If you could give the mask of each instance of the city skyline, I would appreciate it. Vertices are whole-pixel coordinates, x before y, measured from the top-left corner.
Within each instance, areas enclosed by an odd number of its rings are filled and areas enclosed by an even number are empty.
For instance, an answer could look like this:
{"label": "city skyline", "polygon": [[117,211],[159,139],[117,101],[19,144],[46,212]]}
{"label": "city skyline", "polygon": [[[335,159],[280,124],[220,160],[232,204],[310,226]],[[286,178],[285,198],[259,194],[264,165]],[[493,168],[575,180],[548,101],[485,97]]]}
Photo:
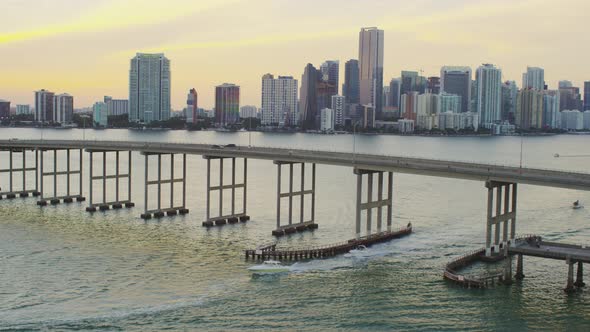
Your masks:
{"label": "city skyline", "polygon": [[[443,4],[425,0],[416,5],[399,2],[365,1],[361,7],[350,1],[329,1],[319,4],[310,1],[288,2],[272,5],[265,1],[173,1],[169,2],[143,1],[141,14],[133,13],[136,0],[116,1],[105,0],[82,4],[68,0],[58,0],[47,3],[39,1],[6,2],[2,5],[12,14],[1,24],[0,45],[4,58],[0,83],[3,98],[15,104],[33,104],[33,91],[44,89],[51,91],[65,91],[75,97],[76,107],[88,107],[106,95],[124,99],[127,95],[128,61],[138,52],[164,53],[171,60],[172,84],[172,108],[179,111],[185,106],[187,90],[193,87],[199,92],[200,105],[209,109],[213,107],[215,86],[228,81],[241,85],[243,104],[260,105],[260,76],[270,71],[299,78],[306,63],[320,64],[327,59],[339,60],[341,64],[358,57],[358,29],[364,26],[376,26],[385,31],[384,82],[400,76],[402,70],[424,71],[424,76],[438,76],[441,66],[469,66],[473,71],[483,63],[492,63],[502,69],[503,79],[519,81],[527,66],[544,68],[546,81],[550,88],[556,88],[558,80],[572,80],[575,86],[581,86],[589,75],[583,69],[583,48],[587,46],[577,42],[576,34],[564,35],[563,30],[580,31],[583,27],[582,12],[590,8],[590,4],[580,1],[552,10],[551,21],[539,16],[537,9],[552,2],[541,0],[492,2],[488,1],[447,1]],[[232,19],[237,15],[272,18],[266,23],[253,26],[244,21]],[[544,23],[533,34],[517,30],[518,26],[542,19]],[[321,12],[324,7],[331,9],[330,29],[326,29],[326,18],[320,15],[308,15],[310,11]],[[220,28],[213,23],[220,19],[233,22]],[[24,15],[39,24],[33,27],[21,19]],[[344,77],[344,66],[340,65],[340,77]],[[300,25],[302,16],[306,16],[306,25]],[[281,49],[281,56],[276,56],[276,49]]]}

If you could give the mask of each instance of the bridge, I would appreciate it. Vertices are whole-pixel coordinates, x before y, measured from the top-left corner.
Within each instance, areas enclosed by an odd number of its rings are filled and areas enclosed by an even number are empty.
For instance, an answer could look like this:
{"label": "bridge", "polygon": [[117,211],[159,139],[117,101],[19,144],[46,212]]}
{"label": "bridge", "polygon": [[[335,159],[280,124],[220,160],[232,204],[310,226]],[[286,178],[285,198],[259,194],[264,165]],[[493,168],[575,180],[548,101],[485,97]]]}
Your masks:
{"label": "bridge", "polygon": [[[315,220],[316,165],[328,165],[352,168],[356,180],[356,238],[392,231],[393,201],[393,173],[401,173],[478,181],[484,182],[488,195],[484,256],[489,257],[505,256],[505,248],[516,248],[517,186],[521,184],[590,191],[590,173],[443,160],[344,152],[306,150],[302,149],[200,144],[127,141],[31,140],[0,140],[0,155],[8,153],[9,166],[0,173],[8,173],[8,184],[0,182],[0,188],[9,188],[0,193],[0,198],[26,197],[30,195],[40,196],[38,206],[85,201],[83,186],[83,162],[89,162],[88,186],[89,199],[86,209],[89,213],[134,206],[131,193],[133,151],[144,157],[144,210],[140,217],[146,219],[190,213],[186,206],[186,155],[200,155],[207,161],[206,214],[203,227],[221,226],[230,223],[246,222],[251,218],[247,213],[247,159],[271,160],[277,167],[276,212],[276,228],[271,234],[278,236],[319,228]],[[157,187],[156,206],[149,206],[148,189]],[[150,161],[158,160],[155,169],[158,178],[149,178]],[[243,163],[243,180],[238,184],[236,175],[238,162]],[[212,167],[217,167],[220,185],[212,185]],[[181,203],[177,205],[178,198],[173,196],[175,186],[182,186]],[[281,202],[288,202],[287,219],[282,221]],[[66,185],[65,194],[58,194],[58,180]],[[162,186],[169,186],[170,197],[162,197]],[[231,195],[231,206],[223,206],[224,195]],[[213,207],[211,203],[212,194],[218,196],[219,206]],[[116,166],[113,174],[107,174],[107,162]],[[169,174],[162,174],[163,163],[170,163]],[[107,201],[107,191],[115,193],[115,201]],[[174,174],[176,163],[181,163],[182,174]],[[44,187],[45,179],[53,182],[52,191]],[[224,167],[231,169],[231,177],[224,179]],[[293,212],[298,207],[300,220],[294,220]],[[242,191],[242,202],[236,202],[237,191]],[[281,186],[283,177],[287,175],[287,189]],[[121,180],[126,182],[126,192],[120,189]],[[311,197],[311,204],[305,206],[304,197]],[[304,220],[305,211],[310,212],[311,220]],[[311,176],[311,186],[307,188],[305,179]],[[299,198],[299,206],[294,206],[293,198]],[[35,178],[34,187],[26,179]],[[62,163],[65,157],[65,165],[58,166],[58,158]],[[33,154],[35,161],[27,165]],[[15,167],[15,159],[23,158]],[[22,185],[15,185],[17,180],[22,180]],[[96,191],[102,194],[94,197]]]}

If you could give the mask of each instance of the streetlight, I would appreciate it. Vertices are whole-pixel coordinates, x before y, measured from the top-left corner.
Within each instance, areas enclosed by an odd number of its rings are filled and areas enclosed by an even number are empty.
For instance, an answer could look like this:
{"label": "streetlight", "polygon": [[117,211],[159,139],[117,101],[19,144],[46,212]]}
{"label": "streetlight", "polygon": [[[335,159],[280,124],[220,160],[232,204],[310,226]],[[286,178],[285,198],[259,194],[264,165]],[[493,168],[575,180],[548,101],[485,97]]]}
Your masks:
{"label": "streetlight", "polygon": [[249,147],[251,147],[251,128],[252,130],[251,123],[252,118],[250,115],[249,120],[249,126],[248,130],[249,138]]}
{"label": "streetlight", "polygon": [[360,120],[358,120],[353,123],[353,166],[356,162],[356,127],[360,122]]}
{"label": "streetlight", "polygon": [[81,116],[79,117],[83,119],[83,140],[85,143],[85,127],[86,119],[89,118],[89,115],[85,114],[81,114],[83,115],[79,115]]}

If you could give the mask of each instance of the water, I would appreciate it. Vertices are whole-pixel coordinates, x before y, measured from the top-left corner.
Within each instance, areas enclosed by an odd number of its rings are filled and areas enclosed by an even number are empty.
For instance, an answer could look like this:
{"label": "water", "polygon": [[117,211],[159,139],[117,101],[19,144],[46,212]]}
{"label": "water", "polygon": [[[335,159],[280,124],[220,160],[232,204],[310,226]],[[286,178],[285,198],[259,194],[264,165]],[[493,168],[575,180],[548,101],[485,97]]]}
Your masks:
{"label": "water", "polygon": [[[132,331],[191,330],[492,330],[590,330],[590,298],[585,291],[568,296],[563,293],[567,270],[564,262],[525,257],[525,279],[522,283],[485,290],[464,290],[442,280],[442,266],[453,257],[483,246],[487,190],[478,182],[399,174],[394,177],[394,225],[399,226],[412,222],[416,232],[408,237],[371,248],[367,259],[353,260],[341,257],[294,264],[290,274],[279,276],[251,277],[245,269],[252,264],[243,260],[242,250],[272,240],[270,233],[275,226],[276,166],[268,161],[248,161],[248,213],[254,218],[248,223],[207,230],[201,227],[205,214],[205,161],[199,156],[188,156],[188,215],[147,221],[138,218],[143,209],[143,157],[133,154],[133,198],[136,208],[89,215],[79,203],[38,208],[33,198],[0,201],[0,330],[128,330]],[[483,138],[447,138],[379,136],[361,136],[356,139],[356,151],[518,165],[520,161],[520,137]],[[590,205],[590,192],[520,185],[517,233],[537,233],[550,240],[588,244],[590,209],[572,210],[569,204],[578,199]],[[354,236],[355,181],[350,168],[318,165],[316,219],[320,226],[318,230],[281,239],[281,245],[319,245],[342,241]],[[523,166],[589,171],[590,158],[553,158],[553,154],[590,154],[588,136],[525,137]],[[86,130],[86,139],[129,140],[248,144],[248,133],[186,132],[182,131],[144,132],[121,130]],[[352,150],[352,135],[321,136],[317,135],[251,133],[252,144],[346,151]],[[41,138],[41,129],[1,129],[0,138]],[[82,130],[45,130],[42,138],[82,139]],[[499,265],[475,269],[499,270]],[[64,190],[61,180],[57,190]],[[89,184],[84,183],[86,197]]]}

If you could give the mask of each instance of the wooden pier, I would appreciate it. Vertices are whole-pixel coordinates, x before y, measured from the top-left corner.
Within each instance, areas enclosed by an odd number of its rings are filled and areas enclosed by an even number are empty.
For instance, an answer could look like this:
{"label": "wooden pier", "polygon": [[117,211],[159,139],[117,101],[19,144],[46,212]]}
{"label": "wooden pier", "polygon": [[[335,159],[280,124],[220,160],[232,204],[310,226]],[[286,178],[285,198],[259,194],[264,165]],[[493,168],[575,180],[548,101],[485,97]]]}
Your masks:
{"label": "wooden pier", "polygon": [[362,245],[368,247],[372,245],[385,242],[411,234],[412,230],[412,225],[408,223],[408,226],[395,231],[387,231],[339,243],[309,248],[295,249],[287,248],[283,249],[281,248],[277,249],[275,244],[260,246],[255,249],[245,250],[245,258],[255,260],[282,260],[297,261],[318,258],[325,258],[347,253],[351,250],[355,249]]}

